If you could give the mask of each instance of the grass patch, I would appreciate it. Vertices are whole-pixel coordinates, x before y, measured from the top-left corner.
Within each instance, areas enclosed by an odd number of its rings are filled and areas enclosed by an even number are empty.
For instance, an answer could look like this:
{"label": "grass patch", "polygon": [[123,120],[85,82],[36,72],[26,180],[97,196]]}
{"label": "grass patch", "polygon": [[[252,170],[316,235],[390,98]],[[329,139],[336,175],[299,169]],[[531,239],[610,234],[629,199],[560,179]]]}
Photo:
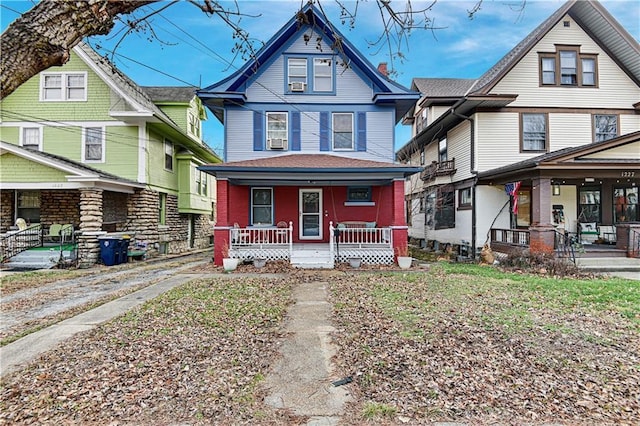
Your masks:
{"label": "grass patch", "polygon": [[386,419],[390,419],[397,415],[398,411],[396,407],[386,404],[374,402],[366,402],[364,406],[362,414],[363,418],[367,420]]}

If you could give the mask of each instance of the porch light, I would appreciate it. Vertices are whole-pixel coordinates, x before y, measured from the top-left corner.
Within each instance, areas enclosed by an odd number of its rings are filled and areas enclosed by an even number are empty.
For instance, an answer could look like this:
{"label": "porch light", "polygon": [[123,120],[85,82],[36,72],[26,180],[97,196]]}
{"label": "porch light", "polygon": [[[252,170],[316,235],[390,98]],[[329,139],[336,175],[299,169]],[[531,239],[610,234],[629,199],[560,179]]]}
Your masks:
{"label": "porch light", "polygon": [[560,194],[560,185],[558,184],[554,184],[552,190],[552,195],[555,196],[559,196]]}
{"label": "porch light", "polygon": [[585,182],[594,182],[595,180],[595,178],[589,177],[585,177]]}

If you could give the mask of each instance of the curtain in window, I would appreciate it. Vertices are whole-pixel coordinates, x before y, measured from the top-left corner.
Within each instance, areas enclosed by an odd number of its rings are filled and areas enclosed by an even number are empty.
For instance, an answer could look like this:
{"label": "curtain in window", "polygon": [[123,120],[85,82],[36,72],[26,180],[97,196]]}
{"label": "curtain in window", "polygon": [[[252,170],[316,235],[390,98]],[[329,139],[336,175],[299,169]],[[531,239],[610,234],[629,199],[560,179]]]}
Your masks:
{"label": "curtain in window", "polygon": [[523,150],[542,151],[546,149],[546,118],[544,114],[524,114],[522,118],[523,120]]}

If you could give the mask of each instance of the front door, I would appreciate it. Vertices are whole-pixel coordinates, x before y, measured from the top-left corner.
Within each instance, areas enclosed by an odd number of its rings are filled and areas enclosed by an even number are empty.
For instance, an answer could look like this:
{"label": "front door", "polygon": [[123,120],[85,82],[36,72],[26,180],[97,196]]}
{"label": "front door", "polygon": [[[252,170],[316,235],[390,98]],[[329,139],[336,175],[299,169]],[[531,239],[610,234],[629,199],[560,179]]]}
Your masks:
{"label": "front door", "polygon": [[323,235],[322,230],[322,189],[300,189],[299,200],[299,218],[300,240],[321,240]]}

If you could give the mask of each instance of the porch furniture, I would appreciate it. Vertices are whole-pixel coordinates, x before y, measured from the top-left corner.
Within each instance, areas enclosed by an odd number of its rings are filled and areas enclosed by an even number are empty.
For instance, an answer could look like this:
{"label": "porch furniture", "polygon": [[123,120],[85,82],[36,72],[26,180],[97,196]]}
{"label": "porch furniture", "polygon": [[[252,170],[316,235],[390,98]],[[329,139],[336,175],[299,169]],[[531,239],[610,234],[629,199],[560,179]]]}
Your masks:
{"label": "porch furniture", "polygon": [[55,223],[50,225],[49,229],[47,234],[43,236],[45,242],[59,242],[60,240],[60,232],[62,228],[62,224]]}
{"label": "porch furniture", "polygon": [[615,244],[617,240],[617,234],[616,227],[612,225],[601,225],[599,228],[599,238],[604,242],[610,244]]}
{"label": "porch furniture", "polygon": [[585,222],[583,223],[578,223],[578,230],[579,240],[581,244],[591,244],[595,242],[599,238],[599,234],[598,227],[596,222]]}

